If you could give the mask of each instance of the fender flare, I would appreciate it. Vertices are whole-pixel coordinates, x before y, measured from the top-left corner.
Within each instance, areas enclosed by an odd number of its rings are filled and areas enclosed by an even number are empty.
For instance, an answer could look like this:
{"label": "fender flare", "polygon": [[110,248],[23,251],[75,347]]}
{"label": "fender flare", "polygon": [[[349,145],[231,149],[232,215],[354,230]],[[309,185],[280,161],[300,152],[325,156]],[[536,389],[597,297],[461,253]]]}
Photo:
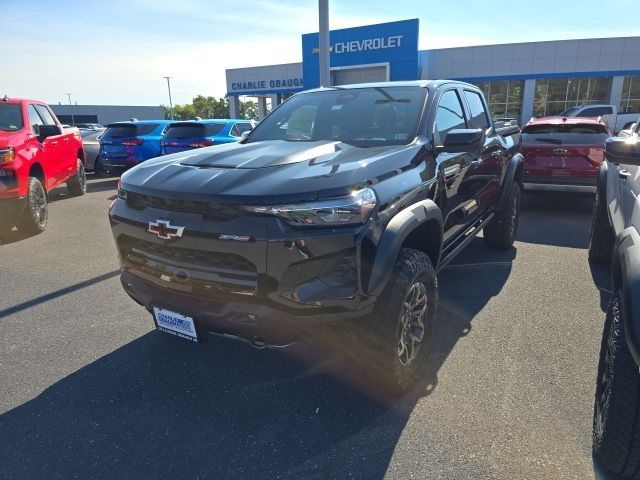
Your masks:
{"label": "fender flare", "polygon": [[601,163],[598,171],[597,184],[597,192],[599,199],[599,205],[601,217],[599,217],[606,221],[607,225],[611,225],[611,220],[610,222],[607,206],[607,195],[606,191],[608,170],[608,163],[605,161]]}
{"label": "fender flare", "polygon": [[442,214],[438,206],[430,198],[411,205],[397,213],[388,224],[382,233],[378,245],[367,288],[367,294],[375,296],[380,294],[390,279],[392,271],[402,245],[408,236],[417,228],[428,221],[434,220],[438,223],[440,241],[439,241],[436,265],[433,266],[436,270],[440,257],[442,244],[443,224]]}
{"label": "fender flare", "polygon": [[[634,227],[629,227],[621,233],[616,251],[619,262],[614,262],[612,269],[614,281],[614,289],[620,288],[622,292],[622,299],[624,310],[624,324],[626,340],[630,351],[637,365],[640,365],[640,245],[640,235]],[[621,285],[615,285],[619,281],[615,279],[621,279]]]}
{"label": "fender flare", "polygon": [[507,165],[501,188],[500,196],[495,209],[498,212],[505,208],[509,195],[509,191],[519,169],[524,167],[524,157],[521,153],[517,153],[512,156]]}

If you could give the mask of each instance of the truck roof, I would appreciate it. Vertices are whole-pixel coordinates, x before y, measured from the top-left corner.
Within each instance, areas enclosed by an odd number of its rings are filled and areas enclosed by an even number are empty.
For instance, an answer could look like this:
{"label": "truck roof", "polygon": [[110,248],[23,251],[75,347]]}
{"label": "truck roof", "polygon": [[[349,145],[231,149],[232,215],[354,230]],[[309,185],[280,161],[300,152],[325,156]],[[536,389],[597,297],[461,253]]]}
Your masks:
{"label": "truck roof", "polygon": [[0,97],[0,103],[7,103],[16,104],[25,102],[30,103],[34,103],[45,104],[47,103],[39,100],[23,98],[11,98],[7,97],[6,100],[4,97]]}
{"label": "truck roof", "polygon": [[535,125],[546,124],[550,125],[569,124],[598,124],[607,125],[600,117],[596,118],[588,117],[573,117],[551,116],[547,116],[549,117],[533,118],[526,125]]}
{"label": "truck roof", "polygon": [[320,88],[309,90],[307,91],[316,91],[329,90],[346,89],[369,88],[402,87],[412,87],[433,88],[437,88],[445,84],[453,83],[471,87],[477,90],[478,86],[456,80],[449,80],[443,79],[441,80],[426,80],[404,81],[374,82],[370,83],[352,84]]}

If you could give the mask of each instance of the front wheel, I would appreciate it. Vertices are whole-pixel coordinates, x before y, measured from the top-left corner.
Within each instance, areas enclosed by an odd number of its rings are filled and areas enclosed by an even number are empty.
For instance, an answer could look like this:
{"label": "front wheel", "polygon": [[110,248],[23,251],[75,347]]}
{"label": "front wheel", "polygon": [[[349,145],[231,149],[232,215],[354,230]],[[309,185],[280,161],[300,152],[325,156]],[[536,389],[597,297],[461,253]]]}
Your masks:
{"label": "front wheel", "polygon": [[621,478],[634,479],[640,478],[640,374],[627,345],[625,337],[623,306],[620,292],[616,292],[609,305],[602,339],[595,396],[593,423],[593,458],[602,467]]}
{"label": "front wheel", "polygon": [[519,220],[521,201],[521,185],[514,180],[510,188],[506,204],[504,208],[499,212],[497,212],[493,219],[484,227],[483,232],[485,242],[490,248],[504,249],[508,249],[512,247],[516,236]]}
{"label": "front wheel", "polygon": [[77,159],[77,170],[75,175],[67,181],[67,188],[70,194],[75,195],[83,195],[87,192],[86,179],[86,175],[84,165],[81,159]]}
{"label": "front wheel", "polygon": [[48,217],[48,209],[46,193],[42,184],[38,178],[32,177],[28,177],[27,205],[19,224],[19,229],[28,233],[38,233],[43,232],[46,228]]}
{"label": "front wheel", "polygon": [[373,316],[375,338],[372,340],[375,346],[369,368],[375,367],[373,374],[377,379],[381,379],[387,392],[402,393],[418,382],[423,379],[435,326],[438,291],[436,275],[429,257],[423,252],[411,249],[402,248],[394,267],[391,279],[376,304]]}

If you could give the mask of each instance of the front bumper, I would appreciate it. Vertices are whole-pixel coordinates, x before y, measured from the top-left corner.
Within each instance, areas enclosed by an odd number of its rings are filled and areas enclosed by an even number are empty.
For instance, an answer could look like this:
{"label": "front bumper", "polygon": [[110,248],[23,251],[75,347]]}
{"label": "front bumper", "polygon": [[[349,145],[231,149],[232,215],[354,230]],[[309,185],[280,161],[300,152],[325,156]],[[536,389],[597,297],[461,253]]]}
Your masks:
{"label": "front bumper", "polygon": [[[215,332],[260,339],[276,344],[307,335],[316,324],[361,317],[371,312],[374,298],[364,295],[359,287],[359,235],[362,228],[301,230],[293,229],[280,220],[231,211],[218,211],[214,216],[198,213],[198,206],[189,201],[189,213],[166,210],[177,206],[172,200],[160,210],[146,195],[136,197],[130,193],[128,200],[117,199],[110,211],[110,220],[122,266],[122,284],[129,295],[148,309],[159,306],[196,318],[198,323]],[[185,227],[182,237],[164,241],[148,231],[148,222],[170,218],[171,224]]]}

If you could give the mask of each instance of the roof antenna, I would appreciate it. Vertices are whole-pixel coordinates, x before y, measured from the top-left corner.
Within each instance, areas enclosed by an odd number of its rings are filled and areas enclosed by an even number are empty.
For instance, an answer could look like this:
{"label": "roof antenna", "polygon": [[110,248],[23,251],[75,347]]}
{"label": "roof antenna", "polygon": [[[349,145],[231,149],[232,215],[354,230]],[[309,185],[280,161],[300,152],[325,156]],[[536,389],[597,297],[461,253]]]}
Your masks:
{"label": "roof antenna", "polygon": [[134,122],[138,121],[138,119],[134,117],[130,118],[131,123],[132,122]]}
{"label": "roof antenna", "polygon": [[9,98],[8,95],[5,94],[3,97],[3,101],[6,102],[7,102]]}
{"label": "roof antenna", "polygon": [[195,118],[196,121],[201,121],[202,119],[201,117],[197,116]]}

